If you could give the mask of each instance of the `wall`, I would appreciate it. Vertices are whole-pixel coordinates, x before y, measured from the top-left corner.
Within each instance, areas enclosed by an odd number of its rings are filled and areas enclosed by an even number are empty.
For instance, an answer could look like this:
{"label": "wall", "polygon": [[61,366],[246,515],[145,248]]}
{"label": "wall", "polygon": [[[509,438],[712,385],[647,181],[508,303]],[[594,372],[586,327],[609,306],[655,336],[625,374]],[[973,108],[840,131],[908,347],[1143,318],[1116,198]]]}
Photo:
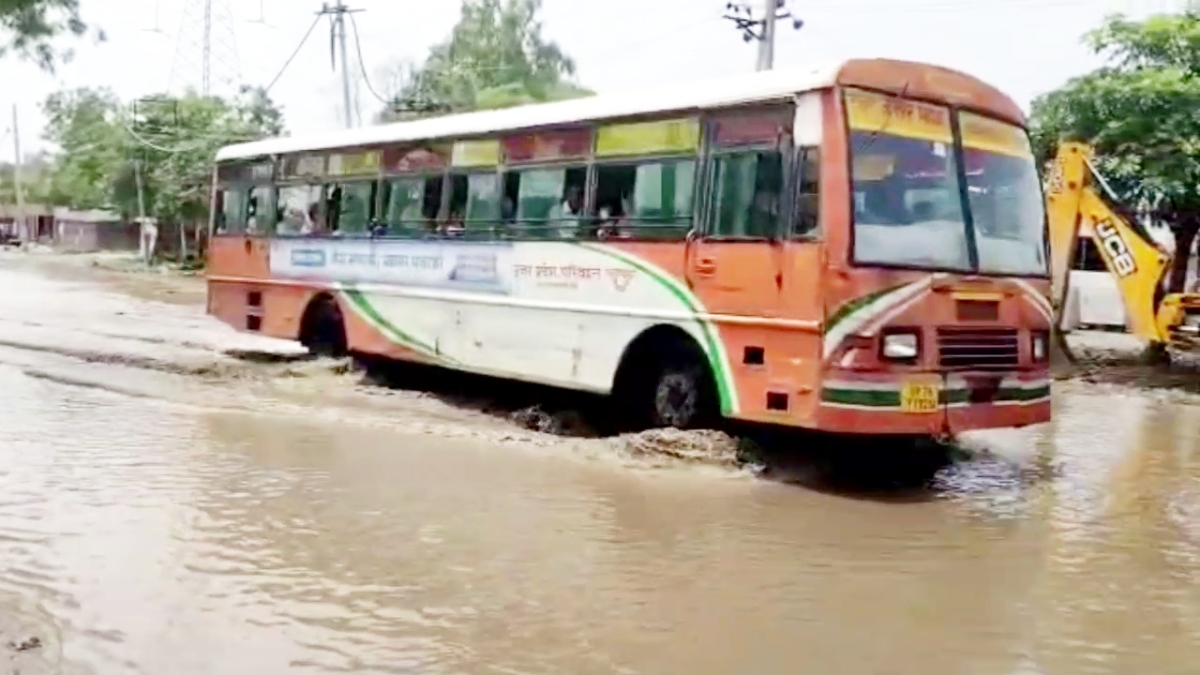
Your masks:
{"label": "wall", "polygon": [[68,252],[123,251],[137,251],[139,242],[138,237],[138,227],[132,223],[102,222],[98,223],[86,221],[62,220],[57,223],[55,242],[57,249]]}

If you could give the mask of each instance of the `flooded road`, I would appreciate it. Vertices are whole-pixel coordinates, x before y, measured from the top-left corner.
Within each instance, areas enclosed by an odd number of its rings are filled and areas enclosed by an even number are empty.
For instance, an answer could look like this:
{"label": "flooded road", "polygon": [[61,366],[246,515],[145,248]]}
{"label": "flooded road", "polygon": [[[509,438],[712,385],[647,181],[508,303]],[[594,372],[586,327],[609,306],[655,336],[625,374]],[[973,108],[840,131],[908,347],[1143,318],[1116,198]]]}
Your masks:
{"label": "flooded road", "polygon": [[1055,422],[1046,428],[973,437],[966,442],[991,451],[943,469],[923,490],[868,494],[764,478],[738,462],[734,447],[712,434],[651,434],[626,438],[571,438],[539,433],[448,397],[366,387],[337,364],[238,358],[225,352],[287,350],[289,345],[239,336],[208,320],[194,303],[135,298],[80,276],[47,275],[35,265],[0,257],[0,466],[0,645],[0,671],[87,673],[433,673],[658,674],[795,673],[1049,674],[1194,672],[1200,653],[1200,404],[1185,397],[1071,382],[1058,385]]}

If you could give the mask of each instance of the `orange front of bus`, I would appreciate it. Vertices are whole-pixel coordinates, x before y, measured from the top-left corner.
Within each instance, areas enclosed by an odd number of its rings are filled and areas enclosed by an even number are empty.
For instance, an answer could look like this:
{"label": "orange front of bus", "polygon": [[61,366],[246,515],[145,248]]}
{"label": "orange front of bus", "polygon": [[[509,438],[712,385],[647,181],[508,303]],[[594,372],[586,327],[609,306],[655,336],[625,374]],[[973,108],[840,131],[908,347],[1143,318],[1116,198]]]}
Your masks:
{"label": "orange front of bus", "polygon": [[837,100],[846,124],[839,130],[849,179],[844,184],[847,213],[829,233],[829,274],[826,280],[822,391],[818,426],[834,432],[950,435],[973,429],[1017,427],[1048,421],[1051,413],[1048,359],[1053,311],[1050,303],[1043,193],[1025,129],[986,112],[910,100],[847,87]]}

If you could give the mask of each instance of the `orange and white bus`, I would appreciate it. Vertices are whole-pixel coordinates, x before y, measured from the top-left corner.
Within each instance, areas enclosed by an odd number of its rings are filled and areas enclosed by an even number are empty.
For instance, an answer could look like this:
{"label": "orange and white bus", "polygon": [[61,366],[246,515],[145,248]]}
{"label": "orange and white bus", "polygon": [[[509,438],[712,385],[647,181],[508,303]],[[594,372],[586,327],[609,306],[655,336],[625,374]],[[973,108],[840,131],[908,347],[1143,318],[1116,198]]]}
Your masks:
{"label": "orange and white bus", "polygon": [[716,416],[849,433],[942,435],[971,429],[1022,426],[1049,420],[1048,342],[1052,322],[1043,193],[1019,106],[993,87],[962,73],[923,64],[884,60],[854,60],[826,67],[742,75],[732,79],[234,145],[217,154],[207,278],[209,313],[243,331],[296,340],[318,351],[364,353],[613,396],[639,423],[687,427]]}

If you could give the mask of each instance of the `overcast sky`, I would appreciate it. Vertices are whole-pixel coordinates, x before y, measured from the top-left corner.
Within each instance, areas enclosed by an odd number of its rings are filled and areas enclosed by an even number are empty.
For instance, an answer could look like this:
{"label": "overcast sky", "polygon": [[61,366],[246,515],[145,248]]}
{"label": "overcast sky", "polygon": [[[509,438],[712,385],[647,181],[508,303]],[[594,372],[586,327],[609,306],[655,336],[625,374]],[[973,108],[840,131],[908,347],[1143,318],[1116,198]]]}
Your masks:
{"label": "overcast sky", "polygon": [[[855,57],[887,57],[924,61],[960,69],[995,84],[1025,106],[1034,97],[1099,64],[1080,42],[1080,36],[1114,10],[1137,16],[1173,9],[1181,0],[788,0],[789,8],[806,21],[802,31],[780,28],[776,67]],[[544,0],[544,33],[578,61],[580,83],[600,92],[752,71],[755,46],[744,44],[731,22],[720,19],[726,0]],[[9,84],[5,110],[18,104],[23,151],[42,148],[40,102],[48,94],[63,87],[108,86],[127,99],[201,82],[203,0],[81,0],[85,18],[108,33],[106,43],[77,42],[75,60],[52,76],[11,58],[0,61],[0,80]],[[211,0],[215,11],[211,61],[215,91],[234,80],[263,86],[273,79],[312,23],[320,0],[260,0],[242,0]],[[446,37],[458,16],[459,0],[356,0],[349,5],[364,10],[356,15],[367,73],[376,89],[385,88],[382,73],[391,63],[422,60],[430,46]],[[329,26],[323,22],[270,93],[285,109],[287,127],[296,134],[339,127],[340,82],[331,68]],[[368,119],[380,106],[364,86],[358,86],[363,117]],[[0,159],[12,159],[12,147],[0,148]]]}

